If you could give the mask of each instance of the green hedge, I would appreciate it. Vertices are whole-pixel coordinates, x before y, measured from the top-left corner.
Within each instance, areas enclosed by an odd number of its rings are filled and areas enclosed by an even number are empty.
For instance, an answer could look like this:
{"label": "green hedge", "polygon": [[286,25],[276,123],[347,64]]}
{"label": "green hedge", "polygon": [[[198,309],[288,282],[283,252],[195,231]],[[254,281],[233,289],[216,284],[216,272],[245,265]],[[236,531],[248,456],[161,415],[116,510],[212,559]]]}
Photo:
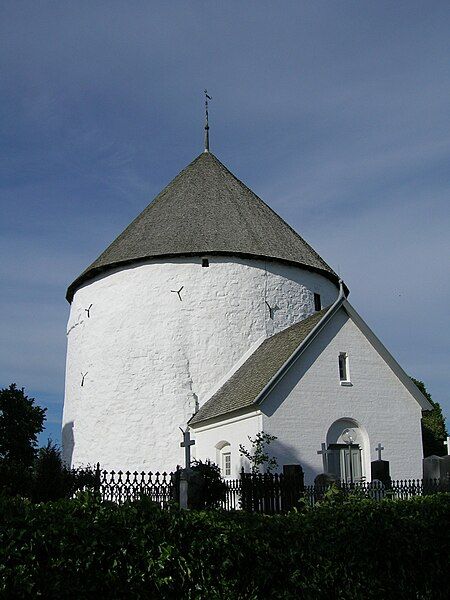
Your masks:
{"label": "green hedge", "polygon": [[404,501],[364,501],[339,505],[322,505],[306,512],[272,517],[239,513],[209,512],[181,512],[176,509],[163,511],[144,501],[120,507],[97,502],[87,497],[35,505],[23,500],[0,499],[0,598],[82,598],[221,599],[354,599],[447,599],[450,525],[450,498],[447,493]]}

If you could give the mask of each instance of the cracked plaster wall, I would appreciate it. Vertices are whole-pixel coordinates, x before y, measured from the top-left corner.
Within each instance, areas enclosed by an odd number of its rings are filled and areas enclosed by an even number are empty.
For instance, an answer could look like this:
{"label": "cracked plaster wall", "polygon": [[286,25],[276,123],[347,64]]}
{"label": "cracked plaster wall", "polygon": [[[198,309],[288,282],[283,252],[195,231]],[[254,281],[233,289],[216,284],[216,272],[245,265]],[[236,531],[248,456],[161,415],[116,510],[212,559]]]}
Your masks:
{"label": "cracked plaster wall", "polygon": [[[199,257],[154,261],[113,271],[86,284],[77,291],[72,302],[67,330],[68,338],[65,400],[63,418],[63,450],[65,458],[74,465],[101,463],[105,469],[171,470],[184,459],[179,428],[184,427],[197,406],[204,404],[217,383],[261,336],[269,336],[312,314],[314,310],[313,293],[321,293],[323,307],[336,300],[337,287],[323,276],[297,267],[269,261],[209,256],[210,266],[203,268]],[[271,320],[266,302],[277,308]],[[183,286],[181,301],[175,292]],[[84,310],[92,304],[89,319]],[[81,373],[88,373],[81,387]],[[66,438],[64,431],[70,432],[71,439]]]}

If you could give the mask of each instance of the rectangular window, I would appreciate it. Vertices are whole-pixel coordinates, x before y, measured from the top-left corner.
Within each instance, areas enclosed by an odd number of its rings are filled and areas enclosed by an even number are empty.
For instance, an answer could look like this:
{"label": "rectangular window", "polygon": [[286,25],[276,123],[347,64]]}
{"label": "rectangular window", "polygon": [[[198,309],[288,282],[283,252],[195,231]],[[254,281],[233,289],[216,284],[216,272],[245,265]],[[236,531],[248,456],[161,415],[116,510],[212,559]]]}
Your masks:
{"label": "rectangular window", "polygon": [[316,312],[321,310],[322,306],[321,303],[321,299],[320,294],[316,293],[314,293],[314,304],[315,310]]}
{"label": "rectangular window", "polygon": [[222,454],[222,473],[224,477],[231,476],[231,452],[227,452]]}
{"label": "rectangular window", "polygon": [[340,381],[343,382],[349,382],[348,358],[348,357],[347,353],[343,352],[342,351],[339,355],[339,373]]}
{"label": "rectangular window", "polygon": [[202,267],[209,267],[209,259],[207,258],[202,258]]}

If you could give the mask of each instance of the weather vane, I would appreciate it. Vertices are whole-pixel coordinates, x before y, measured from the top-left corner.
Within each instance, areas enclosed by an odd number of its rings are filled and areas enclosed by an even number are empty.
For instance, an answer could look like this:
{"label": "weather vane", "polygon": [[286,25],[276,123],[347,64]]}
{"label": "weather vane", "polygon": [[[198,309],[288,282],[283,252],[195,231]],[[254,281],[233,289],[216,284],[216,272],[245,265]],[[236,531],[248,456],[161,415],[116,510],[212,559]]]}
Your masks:
{"label": "weather vane", "polygon": [[208,95],[206,88],[204,91],[205,97],[205,138],[204,143],[205,147],[204,152],[209,152],[209,132],[208,111],[208,100],[212,100],[212,97]]}

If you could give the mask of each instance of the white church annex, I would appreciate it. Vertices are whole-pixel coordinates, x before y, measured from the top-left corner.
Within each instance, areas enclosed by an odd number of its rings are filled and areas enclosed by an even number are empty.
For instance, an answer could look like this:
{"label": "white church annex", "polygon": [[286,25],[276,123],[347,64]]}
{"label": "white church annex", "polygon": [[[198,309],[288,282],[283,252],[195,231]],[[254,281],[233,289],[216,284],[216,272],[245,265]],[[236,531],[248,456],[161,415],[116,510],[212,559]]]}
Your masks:
{"label": "white church annex", "polygon": [[193,457],[217,461],[224,475],[236,477],[243,464],[238,444],[249,445],[247,436],[263,430],[279,438],[269,447],[280,464],[302,464],[308,484],[324,469],[345,478],[346,464],[342,448],[351,448],[354,476],[370,479],[370,462],[378,457],[375,448],[379,442],[384,446],[383,458],[390,461],[392,478],[419,478],[422,472],[421,412],[432,407],[347,301],[348,289],[317,253],[259,198],[223,166],[207,149],[182,171],[117,238],[68,288],[67,298],[70,303],[63,429],[63,452],[66,461],[75,466],[99,463],[106,469],[170,471],[183,462],[180,428],[189,425],[194,442]]}

